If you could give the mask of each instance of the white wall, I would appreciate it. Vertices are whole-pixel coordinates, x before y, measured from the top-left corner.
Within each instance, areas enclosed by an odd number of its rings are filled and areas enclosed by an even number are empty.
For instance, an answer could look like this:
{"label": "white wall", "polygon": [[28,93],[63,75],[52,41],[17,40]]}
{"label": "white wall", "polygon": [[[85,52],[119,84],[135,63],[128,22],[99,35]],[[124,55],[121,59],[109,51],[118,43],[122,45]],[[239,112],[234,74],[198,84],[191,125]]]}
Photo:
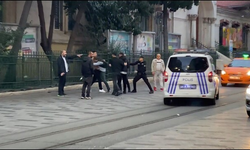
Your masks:
{"label": "white wall", "polygon": [[189,21],[187,16],[188,12],[187,14],[188,11],[183,9],[180,9],[174,13],[174,33],[179,34],[181,34],[181,48],[188,48],[190,44],[189,45],[190,33],[190,21]]}

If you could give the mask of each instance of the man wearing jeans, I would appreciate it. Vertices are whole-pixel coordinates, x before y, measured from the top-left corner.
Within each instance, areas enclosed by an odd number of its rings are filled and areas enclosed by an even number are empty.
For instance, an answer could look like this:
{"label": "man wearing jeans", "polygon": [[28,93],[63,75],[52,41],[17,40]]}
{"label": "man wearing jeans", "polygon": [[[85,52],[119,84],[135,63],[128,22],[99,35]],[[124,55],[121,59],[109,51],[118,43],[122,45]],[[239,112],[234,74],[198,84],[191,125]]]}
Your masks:
{"label": "man wearing jeans", "polygon": [[121,90],[118,85],[118,78],[120,78],[122,69],[123,69],[124,65],[128,65],[125,63],[120,59],[118,57],[117,59],[117,55],[114,51],[112,54],[112,58],[109,62],[109,66],[111,67],[112,73],[113,88],[113,92],[112,95],[118,96],[122,94]]}
{"label": "man wearing jeans", "polygon": [[[81,99],[91,99],[90,93],[92,82],[93,77],[92,77],[94,73],[93,66],[93,62],[91,58],[92,56],[92,52],[89,52],[88,55],[88,57],[84,58],[83,57],[82,68],[83,83],[82,90],[82,95]],[[86,93],[86,89],[87,87],[87,91]]]}

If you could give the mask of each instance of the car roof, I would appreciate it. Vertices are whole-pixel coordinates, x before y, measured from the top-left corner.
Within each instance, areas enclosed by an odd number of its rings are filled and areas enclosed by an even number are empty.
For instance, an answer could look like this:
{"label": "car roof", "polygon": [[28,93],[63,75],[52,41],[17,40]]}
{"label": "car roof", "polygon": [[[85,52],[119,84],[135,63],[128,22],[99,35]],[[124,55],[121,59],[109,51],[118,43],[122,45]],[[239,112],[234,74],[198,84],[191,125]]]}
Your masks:
{"label": "car roof", "polygon": [[186,53],[182,54],[175,54],[169,57],[179,57],[177,56],[182,57],[186,57],[188,55],[195,57],[209,57],[209,55],[203,54],[199,54],[189,53]]}
{"label": "car roof", "polygon": [[232,60],[250,60],[250,58],[235,58]]}

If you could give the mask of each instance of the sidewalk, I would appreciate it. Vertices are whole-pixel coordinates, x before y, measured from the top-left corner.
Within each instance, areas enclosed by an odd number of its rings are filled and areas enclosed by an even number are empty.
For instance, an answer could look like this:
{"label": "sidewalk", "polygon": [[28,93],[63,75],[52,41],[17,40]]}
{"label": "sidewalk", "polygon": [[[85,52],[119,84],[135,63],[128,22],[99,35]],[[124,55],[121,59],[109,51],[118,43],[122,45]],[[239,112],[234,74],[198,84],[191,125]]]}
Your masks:
{"label": "sidewalk", "polygon": [[75,86],[71,86],[71,91],[67,87],[65,91],[68,95],[64,97],[57,97],[57,88],[55,88],[48,93],[47,89],[43,90],[28,91],[16,93],[14,95],[1,98],[0,109],[0,136],[3,135],[19,132],[61,124],[103,116],[136,109],[162,104],[162,93],[159,91],[155,92],[155,94],[149,94],[148,86],[145,86],[145,83],[140,82],[138,85],[138,93],[132,93],[124,94],[118,97],[111,95],[111,93],[99,93],[97,88],[94,87],[92,90],[93,91],[92,100],[84,100],[80,99],[81,91],[81,86],[77,85]]}
{"label": "sidewalk", "polygon": [[249,133],[250,121],[247,116],[245,112],[245,107],[241,107],[239,108],[230,110],[213,116],[207,117],[201,120],[184,124],[163,130],[153,133],[139,137],[123,142],[113,145],[107,149],[237,149],[250,149],[250,142],[249,144],[250,137]]}

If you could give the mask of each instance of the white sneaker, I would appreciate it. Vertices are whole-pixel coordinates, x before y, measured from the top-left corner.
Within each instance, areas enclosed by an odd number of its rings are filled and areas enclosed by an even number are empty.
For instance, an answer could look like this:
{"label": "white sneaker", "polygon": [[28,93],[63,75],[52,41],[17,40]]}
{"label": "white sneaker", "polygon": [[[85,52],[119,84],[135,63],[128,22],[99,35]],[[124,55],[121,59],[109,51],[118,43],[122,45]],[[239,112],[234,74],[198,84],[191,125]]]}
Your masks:
{"label": "white sneaker", "polygon": [[85,97],[81,97],[81,99],[85,99]]}
{"label": "white sneaker", "polygon": [[93,98],[90,97],[86,97],[87,100],[91,100]]}
{"label": "white sneaker", "polygon": [[100,93],[105,93],[106,91],[102,89],[103,90],[99,90]]}

